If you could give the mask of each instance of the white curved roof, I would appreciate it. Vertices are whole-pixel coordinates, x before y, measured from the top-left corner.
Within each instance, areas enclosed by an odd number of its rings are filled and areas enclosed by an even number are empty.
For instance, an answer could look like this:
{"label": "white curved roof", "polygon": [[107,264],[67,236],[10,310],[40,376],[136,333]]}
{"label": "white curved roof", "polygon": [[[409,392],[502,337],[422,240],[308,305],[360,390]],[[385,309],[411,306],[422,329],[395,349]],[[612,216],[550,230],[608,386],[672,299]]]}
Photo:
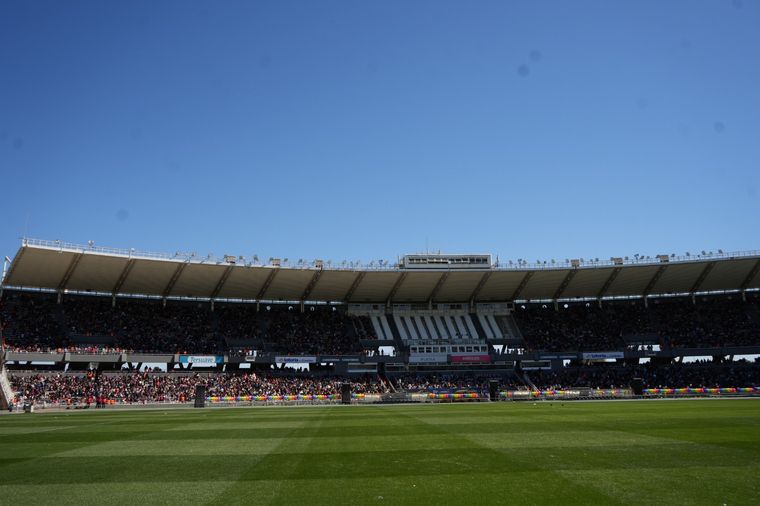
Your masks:
{"label": "white curved roof", "polygon": [[523,300],[540,300],[647,295],[760,288],[760,252],[748,252],[707,256],[703,258],[660,258],[618,263],[604,262],[569,265],[526,265],[461,271],[455,270],[418,271],[395,268],[338,268],[307,266],[244,265],[134,252],[25,239],[3,281],[3,287],[16,287],[173,297],[194,297],[220,299],[309,301],[360,303],[481,302]]}

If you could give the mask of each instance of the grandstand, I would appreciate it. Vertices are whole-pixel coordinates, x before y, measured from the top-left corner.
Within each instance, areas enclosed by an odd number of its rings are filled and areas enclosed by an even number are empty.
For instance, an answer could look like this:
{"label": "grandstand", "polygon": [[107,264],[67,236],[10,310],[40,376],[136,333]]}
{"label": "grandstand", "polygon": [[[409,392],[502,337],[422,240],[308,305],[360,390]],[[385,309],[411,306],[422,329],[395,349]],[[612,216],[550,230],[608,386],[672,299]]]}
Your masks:
{"label": "grandstand", "polygon": [[[62,390],[77,399],[97,397],[110,388],[110,398],[125,402],[189,402],[197,385],[207,387],[209,398],[301,395],[312,401],[321,395],[336,400],[339,387],[333,378],[355,381],[354,394],[377,396],[426,391],[433,396],[466,392],[477,398],[495,398],[489,382],[496,382],[503,398],[510,391],[540,392],[549,389],[627,389],[638,377],[646,388],[754,388],[759,384],[756,364],[735,362],[733,358],[760,356],[760,252],[706,254],[695,257],[657,256],[557,263],[493,263],[490,255],[407,255],[396,264],[332,266],[318,260],[289,265],[275,258],[264,264],[236,256],[198,259],[195,255],[171,255],[26,239],[4,271],[0,309],[3,338],[3,368],[11,373],[11,384],[4,376],[4,399],[13,399],[20,390],[37,402],[60,403]],[[710,357],[710,364],[685,365],[692,357]],[[139,373],[144,364],[161,367],[161,372]],[[148,395],[125,392],[131,388],[154,393]]]}

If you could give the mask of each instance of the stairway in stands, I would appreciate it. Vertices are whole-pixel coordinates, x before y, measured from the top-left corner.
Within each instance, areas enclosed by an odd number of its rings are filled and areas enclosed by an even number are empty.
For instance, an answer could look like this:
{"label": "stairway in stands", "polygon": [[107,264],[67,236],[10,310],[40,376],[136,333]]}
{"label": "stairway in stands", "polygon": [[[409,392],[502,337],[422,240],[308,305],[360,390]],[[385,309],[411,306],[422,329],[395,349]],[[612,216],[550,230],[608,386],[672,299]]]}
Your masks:
{"label": "stairway in stands", "polygon": [[537,387],[532,381],[526,371],[521,370],[517,371],[516,369],[515,373],[519,380],[520,379],[527,388],[532,391],[536,391],[540,390]]}
{"label": "stairway in stands", "polygon": [[0,409],[5,410],[8,408],[9,403],[15,396],[10,383],[7,376],[6,370],[3,365],[1,370],[0,368]]}
{"label": "stairway in stands", "polygon": [[391,393],[396,393],[397,391],[396,387],[391,380],[387,376],[384,372],[380,371],[378,373],[378,378],[382,385],[384,385],[386,392]]}

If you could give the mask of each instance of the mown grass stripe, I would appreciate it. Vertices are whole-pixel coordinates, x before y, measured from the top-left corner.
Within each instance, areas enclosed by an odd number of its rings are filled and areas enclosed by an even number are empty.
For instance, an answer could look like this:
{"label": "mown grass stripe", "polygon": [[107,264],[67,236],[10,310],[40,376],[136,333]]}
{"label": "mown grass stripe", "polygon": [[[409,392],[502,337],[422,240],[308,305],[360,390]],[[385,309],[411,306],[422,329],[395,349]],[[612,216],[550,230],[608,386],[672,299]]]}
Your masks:
{"label": "mown grass stripe", "polygon": [[760,401],[732,401],[593,403],[546,403],[359,407],[279,408],[79,412],[0,416],[0,501],[66,504],[74,496],[79,504],[140,502],[146,504],[188,503],[251,504],[332,504],[425,503],[458,504],[551,503],[574,504],[602,503],[655,504],[684,502],[718,504],[758,503],[757,474],[760,464]]}

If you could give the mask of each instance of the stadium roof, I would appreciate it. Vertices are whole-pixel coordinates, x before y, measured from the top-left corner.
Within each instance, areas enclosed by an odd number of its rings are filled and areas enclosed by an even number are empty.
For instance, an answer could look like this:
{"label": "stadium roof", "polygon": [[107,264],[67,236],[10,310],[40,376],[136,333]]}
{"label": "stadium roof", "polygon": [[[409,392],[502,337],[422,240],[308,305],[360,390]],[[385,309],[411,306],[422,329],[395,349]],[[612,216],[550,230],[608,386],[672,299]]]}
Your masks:
{"label": "stadium roof", "polygon": [[354,268],[330,267],[318,262],[289,266],[276,261],[265,265],[227,256],[220,260],[192,256],[147,253],[24,238],[21,247],[10,264],[2,284],[3,288],[30,288],[123,295],[281,301],[371,303],[455,303],[624,297],[742,290],[760,288],[760,251],[707,255],[696,257],[674,257],[638,258],[634,260],[586,261],[572,260],[560,265],[543,263],[460,270],[454,269],[415,270],[388,266]]}

